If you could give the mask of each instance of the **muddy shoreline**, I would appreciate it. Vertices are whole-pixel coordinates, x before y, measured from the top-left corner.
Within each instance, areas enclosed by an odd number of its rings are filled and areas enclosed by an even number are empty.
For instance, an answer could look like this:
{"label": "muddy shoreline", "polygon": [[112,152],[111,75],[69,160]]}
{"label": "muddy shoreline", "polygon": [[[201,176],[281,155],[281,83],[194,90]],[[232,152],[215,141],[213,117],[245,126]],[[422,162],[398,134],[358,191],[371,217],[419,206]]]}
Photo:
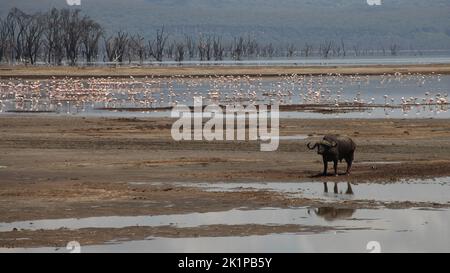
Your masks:
{"label": "muddy shoreline", "polygon": [[[375,120],[344,120],[340,119],[318,120],[283,119],[280,124],[280,132],[282,136],[304,135],[309,137],[303,140],[281,140],[279,151],[267,153],[260,152],[259,142],[177,142],[172,140],[170,133],[172,119],[135,118],[112,118],[41,115],[8,115],[0,117],[0,222],[29,221],[43,219],[80,218],[97,216],[164,215],[198,212],[224,211],[240,207],[255,209],[270,207],[284,208],[299,207],[330,207],[330,202],[312,198],[291,198],[279,193],[267,191],[210,192],[194,187],[173,185],[173,182],[199,183],[270,182],[329,182],[329,188],[335,181],[344,187],[346,181],[354,184],[369,183],[397,183],[401,180],[450,177],[450,120],[395,120],[389,119]],[[306,148],[307,142],[316,140],[328,133],[350,135],[358,145],[354,169],[351,176],[327,177],[317,176],[323,167],[319,156]],[[0,247],[31,247],[43,245],[56,245],[56,241],[71,234],[85,242],[100,243],[117,237],[128,230],[104,229],[105,235],[97,237],[98,231],[85,230],[57,232],[20,230],[0,233]],[[421,208],[436,209],[449,207],[450,203],[422,202],[384,202],[373,200],[356,200],[332,202],[332,207],[347,209],[388,209]],[[208,230],[174,230],[171,236],[210,235],[223,235],[227,232],[219,228],[215,233]],[[246,228],[236,227],[232,235],[259,234],[270,233],[268,228],[255,225]],[[157,235],[162,232],[143,228],[133,238],[142,240],[143,234]],[[274,227],[274,232],[294,232],[302,227]],[[42,235],[48,239],[46,244],[38,240],[15,240],[26,237],[38,238]],[[346,169],[342,163],[340,173]]]}
{"label": "muddy shoreline", "polygon": [[411,65],[365,65],[343,66],[195,66],[153,67],[129,66],[107,67],[51,67],[10,66],[4,65],[0,66],[0,78],[15,78],[42,79],[68,77],[78,77],[82,78],[99,77],[152,77],[156,78],[177,77],[242,76],[259,77],[277,77],[281,75],[325,75],[329,74],[352,75],[377,75],[401,73],[406,74],[410,73],[415,74],[450,74],[450,64],[413,64]]}

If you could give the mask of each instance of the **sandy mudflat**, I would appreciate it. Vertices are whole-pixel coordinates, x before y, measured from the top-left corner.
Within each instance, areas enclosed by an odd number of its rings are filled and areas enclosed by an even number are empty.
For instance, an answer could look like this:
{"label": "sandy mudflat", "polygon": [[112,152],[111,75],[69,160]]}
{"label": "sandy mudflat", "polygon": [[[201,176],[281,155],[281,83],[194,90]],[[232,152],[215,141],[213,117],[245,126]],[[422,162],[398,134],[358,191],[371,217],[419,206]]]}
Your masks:
{"label": "sandy mudflat", "polygon": [[259,66],[204,66],[160,67],[121,66],[117,67],[38,67],[16,66],[0,66],[0,78],[7,78],[15,77],[28,78],[40,78],[47,79],[50,77],[130,77],[128,76],[142,77],[146,76],[153,77],[162,77],[181,76],[185,77],[198,76],[243,76],[241,75],[270,77],[282,75],[290,75],[294,74],[303,75],[324,75],[329,73],[347,75],[376,75],[400,73],[441,74],[450,74],[450,64],[425,64],[421,65],[380,65],[348,66]]}
{"label": "sandy mudflat", "polygon": [[[9,222],[60,218],[123,215],[156,215],[227,210],[240,207],[253,208],[269,207],[312,206],[319,207],[324,205],[321,200],[296,198],[288,198],[282,194],[266,191],[210,192],[190,186],[175,186],[170,182],[299,182],[314,182],[395,183],[402,179],[439,177],[450,176],[450,120],[310,120],[288,119],[281,121],[281,135],[305,135],[310,137],[305,140],[282,140],[278,152],[260,152],[259,142],[176,142],[171,139],[170,130],[173,119],[140,119],[29,115],[8,115],[0,117],[0,222]],[[326,177],[316,177],[322,170],[321,157],[305,148],[307,142],[317,140],[326,133],[337,133],[351,136],[358,145],[352,176]],[[47,238],[49,243],[54,243],[69,231],[32,232],[20,231],[0,232],[0,246],[34,246],[43,241],[13,240],[23,237]],[[441,204],[428,203],[361,201],[348,200],[335,205],[344,208],[374,208],[382,206],[392,208],[427,207],[431,208],[446,206]],[[179,231],[175,229],[144,229],[136,230],[136,238],[140,238],[139,234],[160,234],[167,232],[170,236],[196,234],[224,234],[219,225],[214,232],[207,228]],[[105,236],[96,236],[96,230],[79,230],[72,233],[84,237],[83,242],[100,243],[115,237],[128,230],[104,229]],[[265,227],[252,226],[254,234],[264,234],[273,230]],[[282,231],[305,230],[298,226],[272,227]],[[246,228],[236,226],[232,234],[239,234]],[[340,172],[345,171],[345,164],[340,164]],[[149,182],[163,182],[156,185]]]}

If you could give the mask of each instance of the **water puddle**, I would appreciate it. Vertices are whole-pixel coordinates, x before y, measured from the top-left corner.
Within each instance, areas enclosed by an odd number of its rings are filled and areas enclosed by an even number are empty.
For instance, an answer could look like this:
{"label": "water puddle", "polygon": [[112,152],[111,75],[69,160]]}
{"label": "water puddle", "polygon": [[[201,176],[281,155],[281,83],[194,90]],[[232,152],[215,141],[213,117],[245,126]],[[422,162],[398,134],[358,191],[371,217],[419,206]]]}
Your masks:
{"label": "water puddle", "polygon": [[425,180],[420,180],[402,181],[398,183],[385,184],[369,183],[350,185],[347,183],[338,183],[336,188],[334,183],[327,183],[327,186],[320,182],[308,183],[288,182],[260,183],[205,183],[177,184],[181,186],[198,187],[208,191],[218,192],[225,191],[231,192],[236,191],[255,191],[264,190],[282,193],[294,198],[309,198],[322,199],[331,201],[352,199],[353,200],[373,200],[387,202],[391,202],[398,201],[403,202],[407,201],[414,202],[428,202],[444,204],[450,203],[450,177]]}
{"label": "water puddle", "polygon": [[307,135],[293,135],[291,136],[286,136],[272,137],[272,138],[280,140],[304,140],[310,137]]}
{"label": "water puddle", "polygon": [[[326,226],[343,227],[366,227],[362,229],[343,231],[331,231],[315,234],[272,234],[261,236],[231,237],[170,238],[156,238],[150,237],[146,240],[121,242],[117,240],[102,245],[82,246],[82,252],[368,252],[366,247],[368,242],[375,241],[379,243],[383,252],[448,252],[450,248],[450,210],[424,210],[418,209],[396,210],[367,210],[341,211],[330,207],[322,210],[305,208],[280,210],[276,209],[268,209],[257,211],[243,211],[235,210],[210,214],[205,214],[195,220],[205,223],[245,224],[251,222],[264,223],[277,222],[277,224],[300,224],[304,222]],[[0,249],[0,252],[69,252],[64,248],[35,248],[33,249]],[[172,216],[175,223],[179,216]],[[230,216],[230,219],[224,218]]]}
{"label": "water puddle", "polygon": [[266,209],[254,210],[234,209],[229,211],[170,215],[146,216],[125,216],[95,217],[76,219],[74,218],[15,222],[11,223],[0,223],[0,232],[6,232],[15,229],[22,230],[57,230],[63,228],[71,229],[94,228],[122,228],[136,226],[156,227],[159,226],[172,226],[182,228],[196,227],[207,225],[245,225],[249,224],[270,225],[300,224],[303,225],[318,225],[323,224],[322,218],[311,217],[311,213],[315,210],[304,208],[286,209],[264,208]]}

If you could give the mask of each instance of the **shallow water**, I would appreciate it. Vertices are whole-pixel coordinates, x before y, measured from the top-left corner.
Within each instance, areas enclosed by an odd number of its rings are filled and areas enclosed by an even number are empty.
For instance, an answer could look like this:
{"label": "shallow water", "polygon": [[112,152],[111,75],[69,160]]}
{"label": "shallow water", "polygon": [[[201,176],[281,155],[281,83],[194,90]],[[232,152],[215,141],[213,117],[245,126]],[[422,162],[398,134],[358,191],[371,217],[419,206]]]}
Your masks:
{"label": "shallow water", "polygon": [[[243,214],[239,211],[231,212],[230,224],[243,224],[251,222],[257,222],[269,224],[275,220],[278,224],[301,224],[306,221],[311,225],[331,226],[352,229],[360,227],[360,230],[348,230],[330,231],[317,234],[294,234],[290,233],[282,234],[273,234],[262,236],[185,238],[148,238],[148,240],[123,242],[115,241],[103,245],[89,246],[82,246],[81,252],[225,252],[369,252],[366,248],[368,242],[373,241],[380,242],[382,252],[397,252],[401,251],[416,252],[430,251],[435,252],[450,251],[450,235],[448,231],[450,227],[450,210],[422,210],[418,209],[398,210],[369,210],[341,211],[330,208],[322,212],[317,209],[311,209],[301,208],[283,210],[273,209],[267,209],[259,211],[250,211]],[[34,249],[0,249],[0,252],[67,252],[66,248],[36,248]],[[205,217],[215,224],[224,222],[221,212],[217,214],[218,218]],[[239,217],[231,215],[238,212]]]}
{"label": "shallow water", "polygon": [[[445,204],[450,203],[450,177],[445,177],[426,180],[412,180],[386,184],[372,183],[364,183],[353,185],[349,188],[347,183],[339,182],[336,194],[334,190],[334,183],[327,182],[328,193],[326,192],[323,183],[319,182],[310,183],[296,182],[252,183],[193,183],[189,184],[181,183],[177,183],[178,186],[200,187],[208,191],[230,191],[267,190],[282,193],[292,197],[299,198],[321,199],[332,202],[343,200],[371,200],[387,202],[401,201],[438,203]],[[369,164],[398,164],[398,162],[384,162],[380,163],[372,162]]]}
{"label": "shallow water", "polygon": [[[445,204],[450,202],[450,177],[426,180],[413,180],[390,184],[366,184],[352,185],[352,193],[348,194],[347,183],[338,183],[338,193],[334,193],[334,183],[328,183],[329,192],[325,193],[322,183],[177,183],[173,183],[177,186],[199,187],[208,191],[218,191],[267,190],[282,193],[288,196],[318,199],[330,204],[323,207],[268,208],[256,209],[237,208],[227,211],[165,215],[93,217],[77,219],[53,219],[7,223],[0,223],[0,232],[8,232],[14,229],[35,230],[47,230],[93,228],[123,228],[136,226],[155,227],[169,226],[179,228],[192,228],[215,225],[264,225],[273,226],[294,225],[332,228],[332,231],[321,231],[317,233],[295,233],[269,234],[264,236],[177,238],[150,238],[140,241],[129,241],[125,238],[119,238],[102,245],[82,246],[82,252],[261,252],[369,252],[366,248],[367,242],[378,241],[383,252],[450,252],[450,209],[415,208],[411,209],[343,209],[335,206],[338,202],[350,199],[361,200],[428,202]],[[0,249],[0,252],[69,252],[66,248],[43,248],[28,249]],[[132,183],[134,185],[148,184],[142,182]]]}
{"label": "shallow water", "polygon": [[[270,78],[259,78],[237,77],[233,78],[213,77],[206,79],[192,78],[184,79],[180,78],[158,79],[142,78],[104,79],[58,79],[40,80],[0,79],[0,112],[6,113],[11,112],[49,114],[47,113],[104,116],[148,117],[170,117],[170,111],[156,112],[149,110],[153,108],[167,107],[179,104],[193,105],[193,97],[202,96],[204,104],[216,103],[223,105],[238,103],[245,105],[250,104],[311,105],[328,105],[356,103],[368,106],[363,112],[355,109],[345,113],[336,113],[332,111],[328,114],[305,111],[282,112],[281,117],[288,118],[450,118],[447,104],[434,105],[440,99],[447,101],[450,90],[450,75],[427,75],[340,76],[289,76]],[[128,108],[140,108],[140,112],[116,111]],[[390,106],[401,107],[392,109]],[[379,106],[389,106],[385,108]]]}

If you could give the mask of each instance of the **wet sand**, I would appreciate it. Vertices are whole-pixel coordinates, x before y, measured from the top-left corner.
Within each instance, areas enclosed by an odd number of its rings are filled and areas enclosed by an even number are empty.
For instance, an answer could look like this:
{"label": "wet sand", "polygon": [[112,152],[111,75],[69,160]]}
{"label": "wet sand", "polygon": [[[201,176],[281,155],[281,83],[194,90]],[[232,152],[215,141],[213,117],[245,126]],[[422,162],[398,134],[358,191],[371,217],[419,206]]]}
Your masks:
{"label": "wet sand", "polygon": [[[0,222],[26,221],[30,220],[123,215],[160,215],[227,210],[242,207],[253,209],[268,207],[321,207],[330,205],[322,200],[311,198],[290,198],[281,193],[266,191],[211,192],[197,187],[176,185],[170,182],[196,183],[201,182],[310,182],[395,183],[403,179],[420,179],[450,176],[450,120],[344,120],[340,119],[320,120],[281,119],[280,131],[282,136],[303,135],[310,137],[303,140],[282,140],[278,152],[260,152],[259,142],[176,142],[171,139],[170,130],[173,119],[151,119],[83,117],[46,115],[0,115]],[[98,236],[98,230],[57,231],[13,231],[0,233],[0,247],[26,247],[44,245],[55,245],[59,238],[66,241],[70,234],[84,242],[100,243],[119,237],[124,233],[137,234],[134,239],[170,232],[174,237],[212,235],[210,228],[201,227],[190,230],[178,230],[174,228],[163,231],[156,229],[135,231],[112,229],[102,229],[103,236]],[[322,170],[321,157],[306,148],[306,142],[317,140],[328,132],[352,136],[358,146],[352,176],[326,177],[317,176]],[[450,205],[430,202],[386,202],[366,200],[344,200],[334,203],[334,207],[357,209],[364,208],[374,209],[382,207],[395,209],[416,207],[441,208]],[[296,226],[274,227],[272,231],[267,227],[250,225],[246,227],[237,226],[232,229],[235,236],[253,234],[259,234],[313,230]],[[228,232],[216,225],[215,234],[223,235]],[[345,164],[340,164],[340,172],[345,172]],[[19,238],[36,238],[36,240],[16,240]],[[163,182],[156,185],[150,182]]]}
{"label": "wet sand", "polygon": [[330,74],[353,75],[357,74],[362,75],[376,75],[402,73],[439,74],[450,74],[450,64],[418,64],[414,65],[365,65],[343,66],[239,66],[184,66],[162,67],[155,66],[151,67],[133,66],[101,67],[41,67],[19,66],[0,66],[0,78],[12,78],[16,77],[25,78],[36,78],[47,79],[53,77],[128,77],[132,76],[137,77],[195,77],[224,76],[249,76],[276,77],[280,75],[323,75]]}

